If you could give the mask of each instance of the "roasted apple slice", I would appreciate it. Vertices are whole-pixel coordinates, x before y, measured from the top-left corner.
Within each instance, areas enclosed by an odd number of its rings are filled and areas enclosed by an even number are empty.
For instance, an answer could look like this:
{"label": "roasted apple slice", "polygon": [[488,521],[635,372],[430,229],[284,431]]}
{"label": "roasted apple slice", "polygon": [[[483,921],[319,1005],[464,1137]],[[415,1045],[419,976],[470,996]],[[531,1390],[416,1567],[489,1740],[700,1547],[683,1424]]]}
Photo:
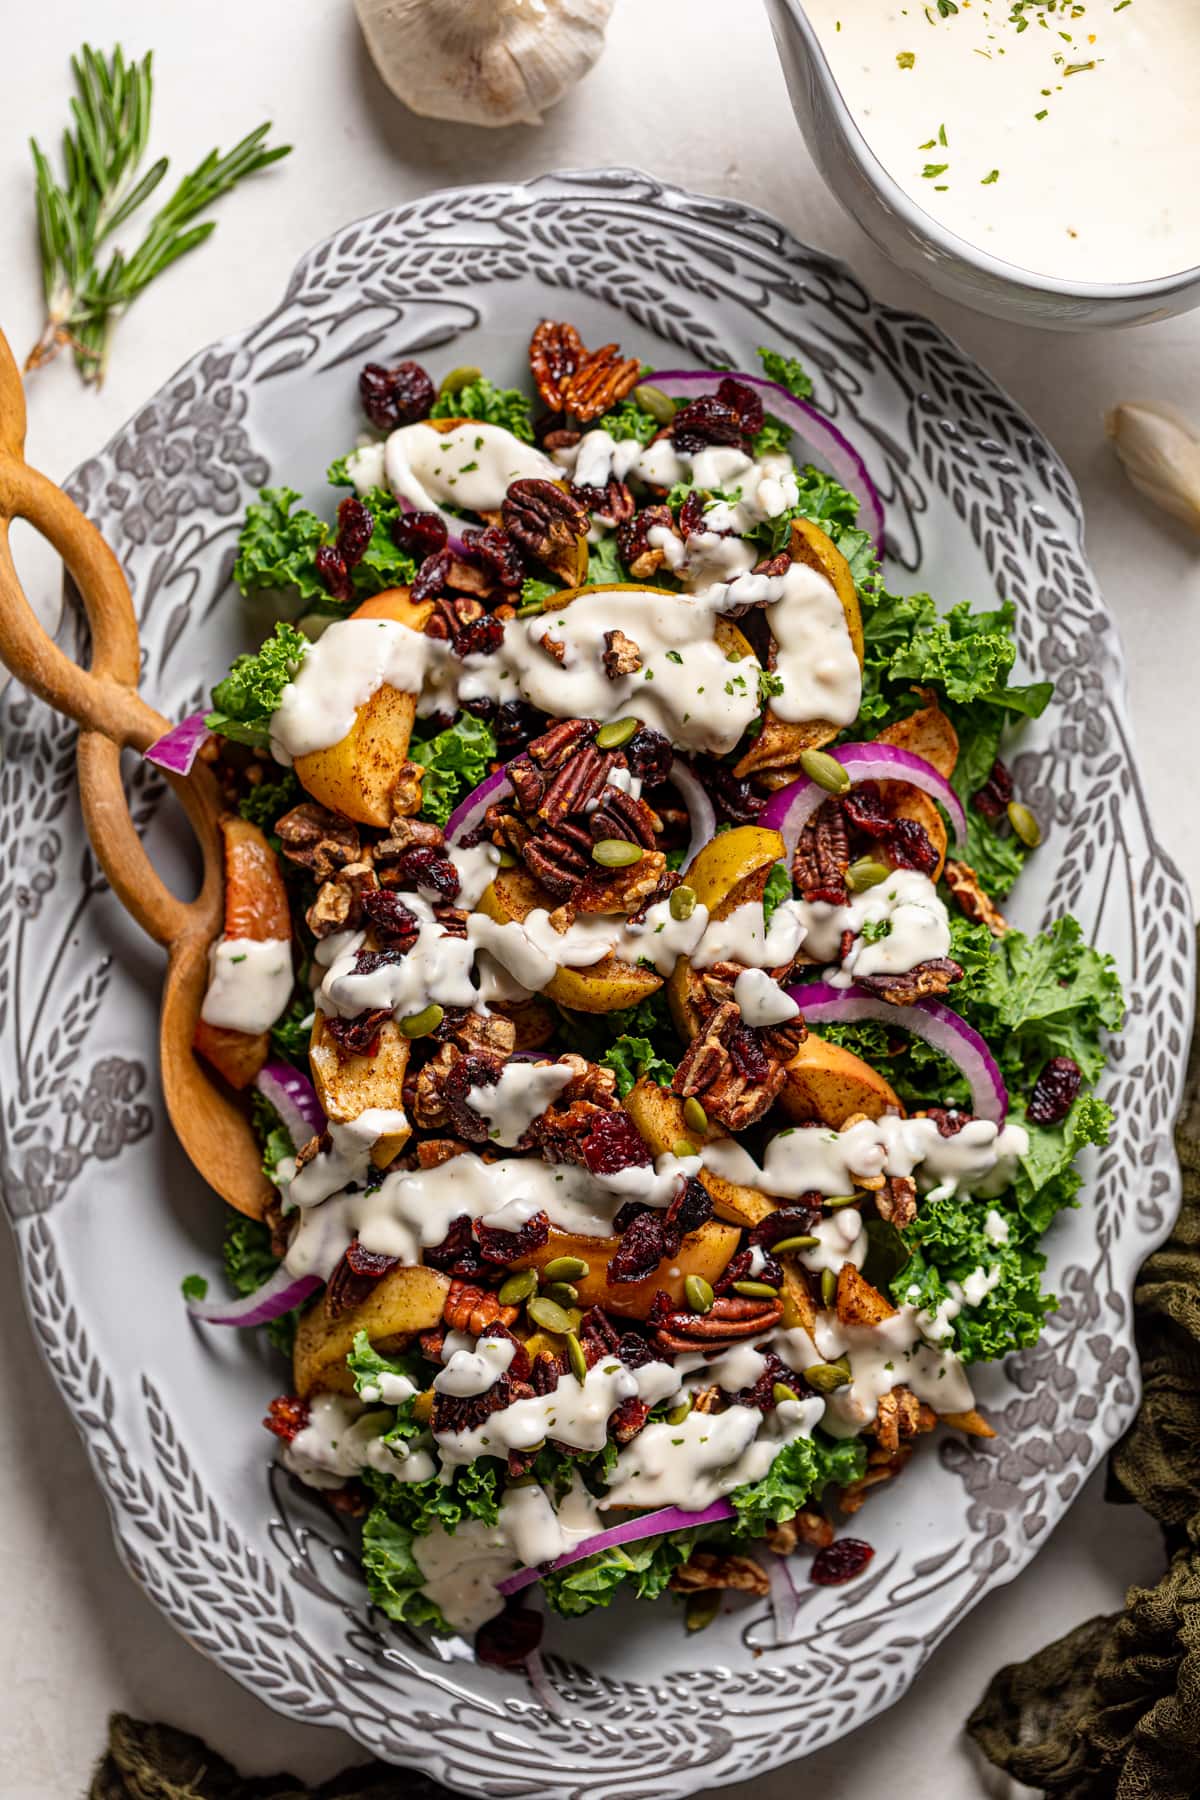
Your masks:
{"label": "roasted apple slice", "polygon": [[293,1375],[296,1392],[303,1399],[318,1391],[354,1392],[353,1381],[345,1361],[358,1331],[365,1331],[373,1346],[384,1355],[403,1349],[417,1332],[432,1329],[440,1322],[450,1279],[432,1268],[400,1266],[382,1277],[358,1306],[333,1318],[329,1314],[327,1297],[322,1297],[300,1320],[293,1353]]}
{"label": "roasted apple slice", "polygon": [[[286,892],[276,857],[261,829],[233,814],[223,816],[219,824],[223,838],[225,903],[224,938],[257,942],[290,941],[291,923]],[[194,1048],[237,1090],[250,1085],[267,1060],[269,1045],[268,1033],[253,1034],[197,1020],[193,1040]]]}
{"label": "roasted apple slice", "polygon": [[[755,826],[741,826],[719,834],[704,845],[685,872],[686,883],[694,889],[698,901],[708,908],[710,919],[724,919],[742,905],[761,901],[772,866],[786,855],[782,838],[777,832]],[[699,1019],[690,997],[693,978],[690,960],[681,957],[668,981],[668,996],[674,1021],[685,1041],[690,1041],[699,1028]]]}
{"label": "roasted apple slice", "polygon": [[[351,1121],[369,1109],[401,1110],[403,1089],[411,1045],[394,1020],[386,1020],[381,1027],[373,1056],[343,1052],[328,1032],[324,1014],[316,1013],[310,1043],[310,1065],[317,1094],[328,1119],[341,1123]],[[371,1151],[375,1167],[387,1167],[411,1136],[411,1127],[380,1138]]]}
{"label": "roasted apple slice", "polygon": [[[352,729],[335,745],[296,757],[294,766],[297,777],[313,799],[355,821],[383,829],[392,823],[392,794],[407,756],[418,696],[383,685],[358,708]],[[370,598],[350,616],[355,619],[388,619],[420,633],[432,610],[432,602],[414,604],[407,588],[395,588]]]}
{"label": "roasted apple slice", "polygon": [[[546,997],[572,1010],[594,1013],[605,1013],[633,1006],[662,987],[662,979],[652,970],[630,965],[609,954],[594,964],[583,968],[561,967],[543,990]],[[530,912],[538,908],[553,912],[555,903],[524,868],[519,866],[500,871],[481,897],[476,910],[499,923],[523,920]]]}
{"label": "roasted apple slice", "polygon": [[646,1319],[660,1287],[677,1303],[682,1302],[687,1278],[695,1274],[715,1284],[738,1248],[740,1233],[736,1228],[711,1220],[683,1239],[678,1254],[665,1258],[649,1276],[639,1282],[611,1283],[607,1276],[607,1264],[616,1251],[621,1238],[578,1236],[552,1228],[546,1243],[513,1265],[513,1269],[540,1268],[560,1257],[577,1257],[588,1264],[588,1275],[572,1279],[582,1308],[596,1306],[621,1317]]}
{"label": "roasted apple slice", "polygon": [[855,1113],[876,1119],[889,1110],[904,1112],[895,1090],[876,1069],[852,1052],[810,1033],[786,1067],[786,1080],[777,1104],[795,1123],[818,1122],[837,1130]]}
{"label": "roasted apple slice", "polygon": [[[672,1092],[642,1077],[622,1102],[655,1157],[673,1149],[683,1139],[698,1147],[705,1143],[727,1141],[727,1134],[712,1125],[701,1135],[689,1127],[684,1116],[684,1102]],[[752,1226],[776,1208],[776,1203],[760,1191],[725,1179],[705,1168],[699,1178],[711,1197],[718,1216],[740,1226]]]}

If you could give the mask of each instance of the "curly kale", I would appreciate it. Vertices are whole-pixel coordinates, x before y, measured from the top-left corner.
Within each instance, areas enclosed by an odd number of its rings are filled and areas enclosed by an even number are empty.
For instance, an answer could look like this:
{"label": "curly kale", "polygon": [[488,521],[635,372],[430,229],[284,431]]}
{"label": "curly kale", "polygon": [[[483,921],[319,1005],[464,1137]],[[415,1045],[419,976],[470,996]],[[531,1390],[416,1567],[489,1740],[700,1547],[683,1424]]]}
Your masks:
{"label": "curly kale", "polygon": [[489,725],[463,712],[451,727],[431,739],[410,744],[409,758],[423,767],[421,816],[439,825],[445,825],[456,803],[483,781],[497,753],[496,741]]}
{"label": "curly kale", "polygon": [[530,401],[520,390],[499,388],[481,375],[478,379],[438,396],[433,405],[430,416],[436,418],[470,419],[502,427],[524,442],[532,443],[534,439]]}
{"label": "curly kale", "polygon": [[290,623],[278,621],[273,632],[256,653],[246,653],[236,658],[229,673],[212,691],[213,710],[206,716],[207,727],[225,738],[260,748],[268,748],[271,718],[278,707],[285,687],[297,674],[309,647],[309,640]]}

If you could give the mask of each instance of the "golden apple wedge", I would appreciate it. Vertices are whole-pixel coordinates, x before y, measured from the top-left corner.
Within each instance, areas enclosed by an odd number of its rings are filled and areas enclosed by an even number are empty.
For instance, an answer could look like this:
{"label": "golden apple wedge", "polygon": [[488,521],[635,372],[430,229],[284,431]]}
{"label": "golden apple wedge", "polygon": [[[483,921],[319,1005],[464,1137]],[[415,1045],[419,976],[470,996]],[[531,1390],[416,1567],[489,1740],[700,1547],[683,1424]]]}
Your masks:
{"label": "golden apple wedge", "polygon": [[296,1393],[303,1399],[318,1391],[353,1392],[353,1381],[345,1361],[358,1331],[365,1331],[373,1346],[385,1355],[404,1348],[416,1333],[439,1325],[450,1284],[448,1277],[431,1268],[402,1266],[381,1277],[361,1304],[331,1319],[325,1295],[302,1317],[297,1330],[293,1356],[293,1376]]}

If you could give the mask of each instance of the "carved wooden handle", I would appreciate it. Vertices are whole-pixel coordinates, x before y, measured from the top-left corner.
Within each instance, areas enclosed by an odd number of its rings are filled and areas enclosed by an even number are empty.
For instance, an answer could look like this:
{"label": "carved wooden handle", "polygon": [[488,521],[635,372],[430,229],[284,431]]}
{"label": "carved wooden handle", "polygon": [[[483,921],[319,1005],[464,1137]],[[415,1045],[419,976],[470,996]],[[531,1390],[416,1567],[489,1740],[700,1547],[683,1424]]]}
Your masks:
{"label": "carved wooden handle", "polygon": [[[205,854],[205,880],[198,898],[187,904],[170,893],[152,866],[130,816],[121,778],[121,749],[144,751],[169,725],[137,692],[140,656],[136,619],[126,579],[117,558],[91,523],[59,488],[24,462],[26,415],[21,381],[7,341],[0,332],[0,659],[23,684],[80,725],[78,760],[82,810],[95,853],[114,891],[141,926],[162,945],[173,947],[201,935],[207,944],[220,927],[221,866],[216,823],[221,806],[211,773],[199,765],[188,779],[169,778],[187,811]],[[86,670],[72,661],[41,627],[22,589],[11,554],[8,528],[15,517],[26,520],[58,551],[80,594],[92,635],[91,665]]]}

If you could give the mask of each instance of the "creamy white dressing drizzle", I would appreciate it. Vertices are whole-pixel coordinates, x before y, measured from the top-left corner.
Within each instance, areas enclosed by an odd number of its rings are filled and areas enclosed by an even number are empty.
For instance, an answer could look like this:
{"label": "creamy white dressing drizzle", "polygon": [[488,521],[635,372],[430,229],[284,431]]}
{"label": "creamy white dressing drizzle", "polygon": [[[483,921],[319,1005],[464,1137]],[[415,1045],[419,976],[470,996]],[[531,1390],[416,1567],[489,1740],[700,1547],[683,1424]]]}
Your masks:
{"label": "creamy white dressing drizzle", "polygon": [[307,1485],[319,1489],[335,1489],[367,1467],[405,1482],[428,1480],[436,1473],[433,1458],[426,1450],[410,1448],[408,1441],[400,1439],[390,1446],[383,1443],[381,1434],[390,1428],[393,1419],[389,1411],[368,1411],[359,1400],[336,1394],[316,1394],[309,1403],[309,1421],[290,1443],[280,1447],[279,1458],[283,1465]]}
{"label": "creamy white dressing drizzle", "polygon": [[761,901],[750,901],[736,907],[728,916],[710,921],[691,958],[693,968],[704,969],[723,962],[738,963],[747,968],[765,969],[781,967],[793,961],[805,937],[805,926],[800,902],[791,899],[777,906],[767,927]]}
{"label": "creamy white dressing drizzle", "polygon": [[384,446],[384,468],[387,485],[396,496],[427,512],[446,504],[477,513],[499,510],[514,479],[561,480],[561,471],[547,456],[500,426],[470,420],[446,432],[424,422],[400,428],[389,435]]}
{"label": "creamy white dressing drizzle", "polygon": [[811,1190],[833,1197],[852,1192],[859,1177],[915,1176],[922,1187],[944,1193],[963,1191],[978,1194],[1000,1191],[1012,1181],[1018,1159],[1029,1150],[1028,1132],[1014,1123],[1001,1128],[986,1119],[971,1119],[954,1136],[942,1137],[933,1118],[886,1116],[877,1120],[863,1119],[840,1132],[821,1126],[791,1128],[777,1134],[768,1144],[761,1168],[742,1145],[727,1139],[703,1146],[703,1165],[729,1180],[756,1188],[775,1197],[796,1199]]}
{"label": "creamy white dressing drizzle", "polygon": [[538,1064],[510,1061],[504,1065],[497,1083],[491,1086],[482,1085],[469,1088],[465,1099],[470,1108],[488,1121],[490,1140],[501,1146],[512,1147],[516,1145],[531,1123],[546,1110],[573,1078],[573,1070],[558,1064]]}
{"label": "creamy white dressing drizzle", "polygon": [[[795,905],[805,928],[804,949],[811,960],[840,962],[830,977],[832,985],[847,986],[863,976],[908,972],[926,960],[949,956],[951,941],[948,912],[929,877],[916,871],[898,869],[884,882],[852,897],[843,905],[799,899]],[[852,932],[853,941],[844,959],[839,956],[844,932]]]}
{"label": "creamy white dressing drizzle", "polygon": [[294,1174],[287,1185],[285,1199],[289,1207],[310,1208],[353,1183],[364,1183],[372,1169],[371,1152],[382,1138],[402,1134],[408,1131],[408,1118],[402,1109],[367,1108],[350,1120],[329,1120],[327,1128],[331,1142],[329,1149],[323,1149]]}
{"label": "creamy white dressing drizzle", "polygon": [[589,1369],[582,1384],[572,1372],[563,1375],[553,1393],[519,1399],[492,1413],[480,1426],[468,1430],[434,1433],[444,1461],[451,1466],[471,1462],[485,1455],[505,1456],[511,1451],[529,1450],[550,1438],[581,1451],[600,1452],[607,1442],[607,1421],[614,1410],[625,1400],[636,1396],[653,1404],[676,1392],[679,1375],[668,1363],[653,1361],[636,1370],[628,1368],[615,1356],[602,1358]]}
{"label": "creamy white dressing drizzle", "polygon": [[753,1027],[766,1027],[776,1025],[796,1017],[800,1011],[798,1004],[762,968],[748,967],[739,974],[734,984],[733,994],[744,1022]]}
{"label": "creamy white dressing drizzle", "polygon": [[800,1436],[809,1436],[825,1412],[825,1402],[816,1397],[783,1402],[764,1415],[757,1408],[734,1405],[719,1413],[690,1412],[678,1426],[664,1421],[648,1424],[618,1457],[604,1504],[615,1507],[680,1505],[698,1511],[739,1487],[763,1479],[780,1450]]}
{"label": "creamy white dressing drizzle", "polygon": [[290,940],[256,940],[221,937],[209,951],[209,983],[201,1009],[201,1018],[211,1026],[241,1031],[255,1036],[268,1030],[287,1009],[294,981]]}
{"label": "creamy white dressing drizzle", "polygon": [[978,0],[949,12],[887,0],[805,0],[808,11],[850,111],[879,160],[913,200],[952,231],[1006,262],[1069,281],[1122,283],[1163,277],[1200,265],[1200,186],[1193,178],[1200,146],[1195,100],[1200,91],[1200,14],[1193,0],[1136,0],[1123,6],[1092,0],[1050,14],[1041,5],[1016,11],[1008,0]]}
{"label": "creamy white dressing drizzle", "polygon": [[488,1391],[509,1367],[516,1352],[516,1342],[510,1338],[480,1337],[473,1349],[459,1349],[452,1354],[440,1373],[434,1378],[433,1387],[437,1393],[459,1397],[476,1396]]}
{"label": "creamy white dressing drizzle", "polygon": [[876,1418],[880,1398],[901,1384],[939,1412],[966,1412],[973,1407],[974,1397],[961,1360],[950,1351],[926,1343],[920,1316],[912,1306],[906,1306],[876,1325],[843,1324],[832,1311],[817,1316],[811,1338],[801,1327],[778,1334],[773,1344],[782,1361],[799,1373],[816,1363],[831,1363],[848,1356],[852,1381],[829,1394],[821,1427],[837,1438],[858,1435]]}

